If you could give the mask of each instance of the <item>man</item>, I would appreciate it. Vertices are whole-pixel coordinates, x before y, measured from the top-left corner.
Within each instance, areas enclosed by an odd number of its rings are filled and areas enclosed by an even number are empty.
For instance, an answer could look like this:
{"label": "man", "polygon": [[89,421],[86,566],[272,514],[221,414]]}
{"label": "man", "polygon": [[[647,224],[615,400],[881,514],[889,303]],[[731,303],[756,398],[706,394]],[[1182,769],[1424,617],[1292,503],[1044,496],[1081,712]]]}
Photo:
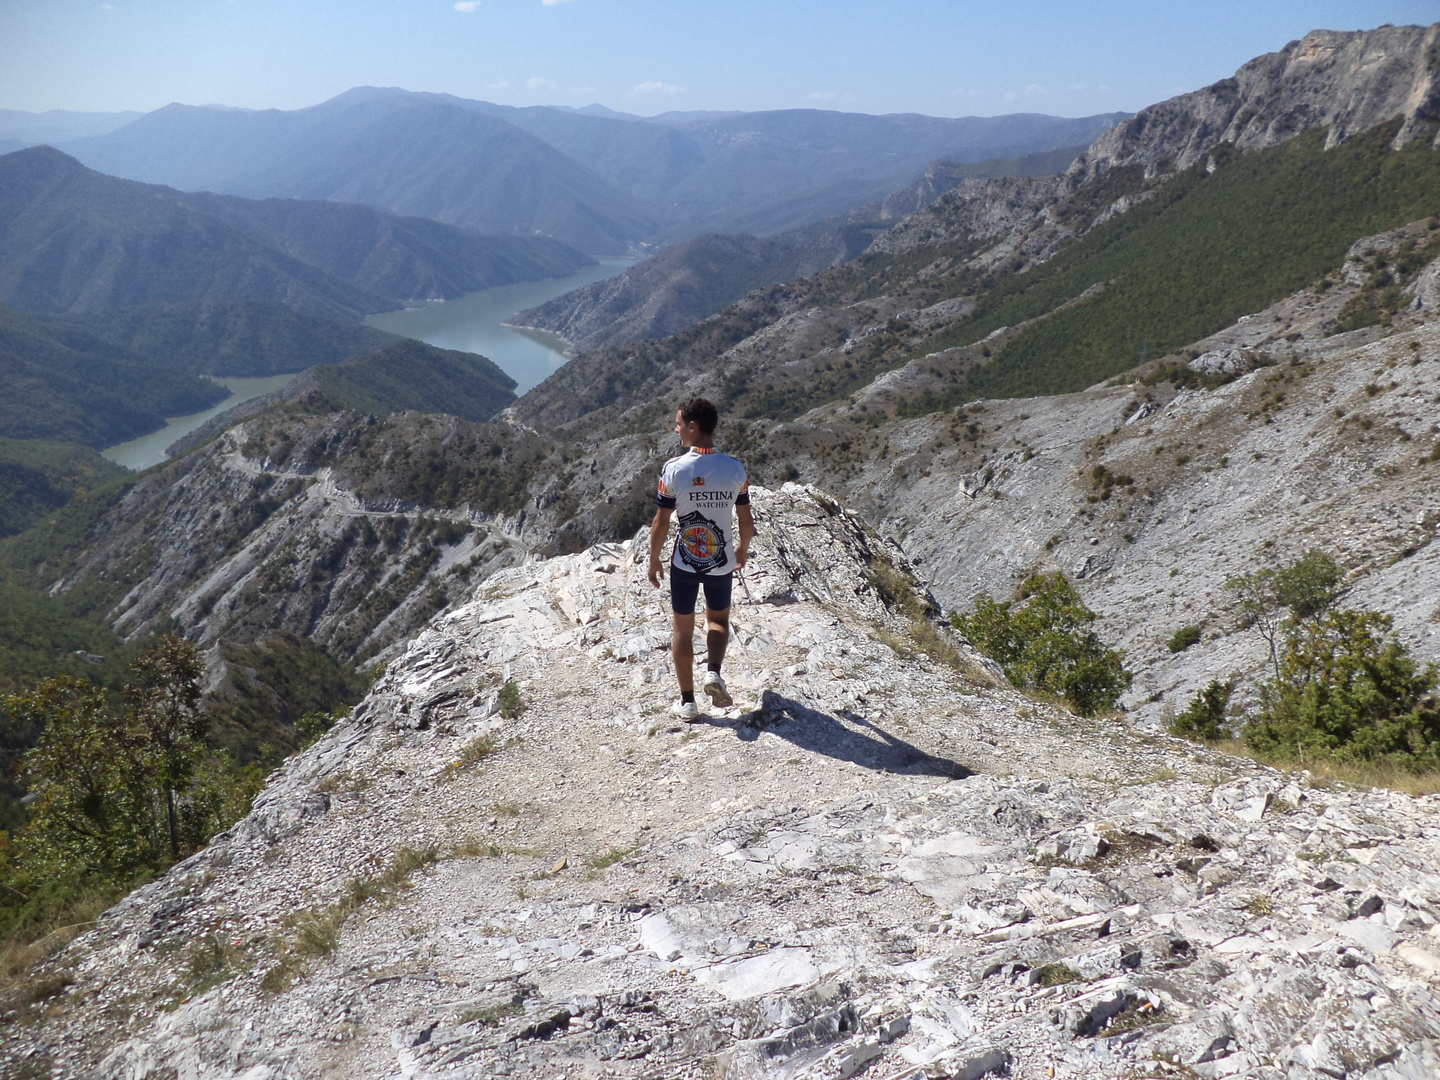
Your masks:
{"label": "man", "polygon": [[[679,510],[677,534],[670,562],[671,600],[674,622],[672,653],[682,699],[670,711],[688,722],[701,715],[694,696],[693,641],[697,595],[704,589],[708,668],[701,687],[717,708],[734,704],[720,671],[728,642],[733,572],[745,566],[754,529],[744,465],[714,448],[713,436],[719,419],[715,405],[702,398],[694,398],[678,408],[674,428],[686,452],[668,461],[662,469],[650,538],[649,581],[657,589],[664,574],[661,553],[668,536],[671,516]],[[734,518],[738,518],[738,539],[734,531]]]}

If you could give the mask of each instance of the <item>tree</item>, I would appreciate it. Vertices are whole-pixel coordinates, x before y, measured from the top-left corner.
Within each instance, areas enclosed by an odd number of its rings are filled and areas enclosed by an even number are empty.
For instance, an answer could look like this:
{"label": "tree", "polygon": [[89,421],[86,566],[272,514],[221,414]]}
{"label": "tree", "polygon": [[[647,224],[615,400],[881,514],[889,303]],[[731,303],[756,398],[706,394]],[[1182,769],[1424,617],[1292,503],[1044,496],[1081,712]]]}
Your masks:
{"label": "tree", "polygon": [[1267,643],[1275,679],[1280,677],[1279,641],[1282,633],[1306,619],[1313,619],[1328,610],[1339,596],[1342,573],[1334,559],[1319,550],[1312,550],[1288,566],[1278,569],[1267,568],[1226,581],[1226,588],[1236,594],[1241,609],[1243,625],[1255,628]]}
{"label": "tree", "polygon": [[112,708],[103,689],[66,675],[45,680],[32,692],[11,697],[6,705],[16,716],[43,728],[38,742],[23,758],[33,798],[24,838],[31,853],[66,877],[96,875],[113,880],[126,880],[155,862],[157,833],[149,779],[155,764],[124,714]]}
{"label": "tree", "polygon": [[31,692],[10,697],[5,706],[21,720],[41,728],[40,738],[23,760],[33,798],[28,822],[20,839],[33,858],[70,877],[92,876],[122,884],[142,873],[156,871],[203,846],[208,837],[244,810],[229,770],[203,742],[205,720],[198,708],[202,662],[194,644],[166,635],[132,667],[135,677],[123,690],[124,708],[114,707],[103,689],[67,676],[46,680]]}
{"label": "tree", "polygon": [[1293,760],[1330,756],[1347,761],[1388,761],[1409,768],[1426,768],[1440,764],[1440,707],[1428,694],[1438,683],[1434,665],[1421,670],[1400,641],[1390,633],[1392,618],[1376,612],[1333,609],[1316,618],[1298,623],[1290,630],[1277,678],[1262,688],[1264,707],[1260,716],[1245,728],[1244,739],[1251,748],[1275,757]]}
{"label": "tree", "polygon": [[1197,693],[1185,710],[1175,717],[1171,727],[1171,733],[1185,738],[1204,741],[1215,741],[1225,736],[1224,727],[1225,711],[1234,688],[1234,684],[1212,680],[1204,689]]}
{"label": "tree", "polygon": [[1011,683],[1063,697],[1080,716],[1091,716],[1105,708],[1113,708],[1131,681],[1131,673],[1123,667],[1124,653],[1105,646],[1090,627],[1097,617],[1083,603],[1076,588],[1061,573],[1030,575],[1021,586],[1014,603],[980,597],[971,616],[954,615],[951,622],[971,643],[1000,664]]}
{"label": "tree", "polygon": [[132,717],[155,760],[155,779],[164,794],[167,830],[172,859],[180,859],[181,839],[177,819],[176,796],[191,789],[197,769],[207,750],[203,741],[207,722],[198,709],[203,661],[195,644],[166,634],[132,666],[136,679],[125,688],[125,696],[131,708]]}

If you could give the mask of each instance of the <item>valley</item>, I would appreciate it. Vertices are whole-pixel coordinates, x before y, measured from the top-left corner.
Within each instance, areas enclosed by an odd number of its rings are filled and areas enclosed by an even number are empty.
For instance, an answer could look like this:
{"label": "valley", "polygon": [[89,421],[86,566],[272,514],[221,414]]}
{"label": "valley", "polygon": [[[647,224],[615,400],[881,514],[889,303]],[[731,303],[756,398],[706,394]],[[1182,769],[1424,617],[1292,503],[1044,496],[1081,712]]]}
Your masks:
{"label": "valley", "polygon": [[[1312,32],[1211,85],[1126,115],[955,120],[798,111],[633,118],[365,88],[296,112],[167,108],[74,142],[2,157],[0,296],[0,354],[13,395],[0,410],[0,691],[0,764],[34,762],[49,744],[31,688],[44,676],[77,677],[115,717],[145,699],[125,671],[152,648],[193,647],[204,766],[185,806],[234,806],[214,837],[121,877],[35,853],[65,849],[27,802],[45,776],[11,771],[0,791],[2,923],[18,958],[0,981],[0,1070],[35,1076],[722,1077],[726,1080],[1015,1076],[1419,1080],[1440,1067],[1440,239],[1440,26]],[[643,578],[657,470],[675,451],[675,404],[699,394],[720,406],[719,447],[747,464],[760,531],[737,595],[726,670],[738,703],[676,722],[666,603]],[[236,372],[272,392],[217,406],[215,377]],[[182,401],[194,430],[153,430]],[[113,439],[152,450],[124,472]]]}

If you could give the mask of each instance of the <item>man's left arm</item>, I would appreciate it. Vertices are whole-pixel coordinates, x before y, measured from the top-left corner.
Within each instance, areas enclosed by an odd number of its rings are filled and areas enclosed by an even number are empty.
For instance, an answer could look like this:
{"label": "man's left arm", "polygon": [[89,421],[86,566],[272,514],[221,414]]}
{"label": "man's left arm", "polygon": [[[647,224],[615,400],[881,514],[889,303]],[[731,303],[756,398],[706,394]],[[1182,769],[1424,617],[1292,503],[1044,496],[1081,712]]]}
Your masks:
{"label": "man's left arm", "polygon": [[738,542],[735,553],[736,569],[743,569],[748,560],[748,553],[750,545],[755,533],[754,521],[751,507],[747,501],[735,507],[738,525]]}

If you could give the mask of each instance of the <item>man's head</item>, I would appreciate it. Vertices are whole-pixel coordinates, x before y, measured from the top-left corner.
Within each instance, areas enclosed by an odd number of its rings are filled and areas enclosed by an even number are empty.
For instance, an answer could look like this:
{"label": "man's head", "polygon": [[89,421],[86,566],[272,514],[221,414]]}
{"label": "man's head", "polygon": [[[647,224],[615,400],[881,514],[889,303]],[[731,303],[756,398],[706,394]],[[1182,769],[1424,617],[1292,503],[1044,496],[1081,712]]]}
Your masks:
{"label": "man's head", "polygon": [[718,412],[714,404],[706,399],[697,397],[682,403],[677,411],[675,429],[684,446],[707,445],[714,433],[718,423]]}

